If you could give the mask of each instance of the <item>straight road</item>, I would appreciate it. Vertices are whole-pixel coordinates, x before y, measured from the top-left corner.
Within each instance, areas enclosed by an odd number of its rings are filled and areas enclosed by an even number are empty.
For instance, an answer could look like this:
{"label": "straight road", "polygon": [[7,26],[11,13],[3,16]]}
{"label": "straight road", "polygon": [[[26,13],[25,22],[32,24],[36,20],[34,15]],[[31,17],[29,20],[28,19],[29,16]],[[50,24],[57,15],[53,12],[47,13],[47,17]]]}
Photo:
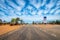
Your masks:
{"label": "straight road", "polygon": [[30,25],[27,25],[25,26],[21,29],[14,31],[16,32],[11,32],[5,35],[1,36],[0,35],[0,40],[59,40],[57,38],[39,29],[41,28]]}

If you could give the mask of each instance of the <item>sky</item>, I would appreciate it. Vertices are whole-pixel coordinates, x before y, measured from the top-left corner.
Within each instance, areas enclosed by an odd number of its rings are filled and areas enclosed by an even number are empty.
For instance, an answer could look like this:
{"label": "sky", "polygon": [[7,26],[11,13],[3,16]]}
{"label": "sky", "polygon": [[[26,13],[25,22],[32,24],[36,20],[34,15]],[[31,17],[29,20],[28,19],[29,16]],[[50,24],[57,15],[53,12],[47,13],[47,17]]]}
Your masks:
{"label": "sky", "polygon": [[38,21],[42,21],[44,16],[48,17],[47,18],[47,20],[59,20],[60,18],[60,0],[0,0],[0,19],[9,21],[13,18],[17,18],[18,17],[25,21],[26,22]]}

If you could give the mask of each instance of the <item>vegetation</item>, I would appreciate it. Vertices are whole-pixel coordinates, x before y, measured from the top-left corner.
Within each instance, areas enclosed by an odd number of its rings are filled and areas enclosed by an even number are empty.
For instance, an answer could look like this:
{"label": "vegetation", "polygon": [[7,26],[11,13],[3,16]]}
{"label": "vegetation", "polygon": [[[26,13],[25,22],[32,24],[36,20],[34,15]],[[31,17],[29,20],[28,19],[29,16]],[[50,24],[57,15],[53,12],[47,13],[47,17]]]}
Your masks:
{"label": "vegetation", "polygon": [[[50,21],[46,24],[60,24],[60,20],[55,20],[57,21]],[[33,20],[32,24],[43,24],[40,22],[34,22]]]}
{"label": "vegetation", "polygon": [[60,24],[60,20],[55,20],[57,21],[51,21],[48,23],[53,24]]}
{"label": "vegetation", "polygon": [[33,21],[32,24],[37,24],[37,23]]}
{"label": "vegetation", "polygon": [[16,20],[15,18],[11,18],[13,19],[11,20],[10,25],[14,25]]}
{"label": "vegetation", "polygon": [[[11,22],[7,22],[4,20],[3,22],[1,18],[0,20],[0,25],[5,24],[16,25],[20,24],[24,24],[24,21],[22,19],[18,18],[13,18],[12,17]],[[60,20],[55,20],[57,21],[50,21],[49,24],[60,24]],[[33,20],[32,24],[42,24],[39,22],[34,22]],[[26,24],[27,24],[27,23],[26,22]]]}
{"label": "vegetation", "polygon": [[20,20],[21,24],[24,24],[23,20]]}
{"label": "vegetation", "polygon": [[20,21],[19,17],[18,19],[17,17],[15,20],[15,25],[19,24],[18,21]]}
{"label": "vegetation", "polygon": [[56,24],[60,24],[60,20],[56,20]]}
{"label": "vegetation", "polygon": [[4,25],[8,23],[4,20],[3,23]]}
{"label": "vegetation", "polygon": [[[10,25],[14,25],[23,24],[23,20],[22,20],[19,18],[12,18]],[[20,22],[20,23],[19,24],[19,22]]]}
{"label": "vegetation", "polygon": [[2,19],[0,19],[0,25],[2,25]]}

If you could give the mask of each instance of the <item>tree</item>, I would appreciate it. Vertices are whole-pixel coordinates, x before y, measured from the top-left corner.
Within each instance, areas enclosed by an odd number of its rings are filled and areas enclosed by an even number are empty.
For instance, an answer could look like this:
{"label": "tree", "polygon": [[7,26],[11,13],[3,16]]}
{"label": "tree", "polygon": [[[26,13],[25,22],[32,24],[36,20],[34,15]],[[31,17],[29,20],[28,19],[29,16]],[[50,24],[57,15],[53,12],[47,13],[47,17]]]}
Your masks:
{"label": "tree", "polygon": [[8,23],[4,20],[3,23],[4,25]]}
{"label": "tree", "polygon": [[23,20],[20,20],[21,24],[23,24]]}
{"label": "tree", "polygon": [[55,21],[50,21],[49,23],[51,24],[55,24]]}
{"label": "tree", "polygon": [[21,24],[23,24],[23,20],[22,20],[19,18],[12,18],[11,23],[11,25],[15,25],[19,24],[19,20]]}
{"label": "tree", "polygon": [[20,24],[17,22],[21,19],[20,18],[16,18],[16,24]]}
{"label": "tree", "polygon": [[36,24],[37,23],[33,21],[32,24]]}
{"label": "tree", "polygon": [[56,24],[60,24],[60,20],[56,20]]}
{"label": "tree", "polygon": [[34,24],[34,21],[31,23]]}
{"label": "tree", "polygon": [[0,19],[0,26],[2,23],[2,19]]}
{"label": "tree", "polygon": [[60,20],[55,20],[57,21],[51,21],[48,23],[53,24],[60,24]]}
{"label": "tree", "polygon": [[11,20],[10,25],[14,25],[16,23],[16,19],[15,18],[11,18],[13,19]]}

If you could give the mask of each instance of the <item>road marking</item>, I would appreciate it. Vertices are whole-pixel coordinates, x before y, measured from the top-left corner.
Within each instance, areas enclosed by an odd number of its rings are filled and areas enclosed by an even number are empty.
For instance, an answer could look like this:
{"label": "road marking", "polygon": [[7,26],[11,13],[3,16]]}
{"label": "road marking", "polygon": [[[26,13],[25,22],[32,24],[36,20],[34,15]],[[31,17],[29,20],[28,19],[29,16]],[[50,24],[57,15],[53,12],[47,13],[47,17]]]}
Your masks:
{"label": "road marking", "polygon": [[44,30],[40,28],[40,30],[52,36],[56,37],[56,34],[52,33],[48,33],[48,31],[46,30]]}
{"label": "road marking", "polygon": [[55,37],[56,37],[56,35],[52,33],[51,35]]}

